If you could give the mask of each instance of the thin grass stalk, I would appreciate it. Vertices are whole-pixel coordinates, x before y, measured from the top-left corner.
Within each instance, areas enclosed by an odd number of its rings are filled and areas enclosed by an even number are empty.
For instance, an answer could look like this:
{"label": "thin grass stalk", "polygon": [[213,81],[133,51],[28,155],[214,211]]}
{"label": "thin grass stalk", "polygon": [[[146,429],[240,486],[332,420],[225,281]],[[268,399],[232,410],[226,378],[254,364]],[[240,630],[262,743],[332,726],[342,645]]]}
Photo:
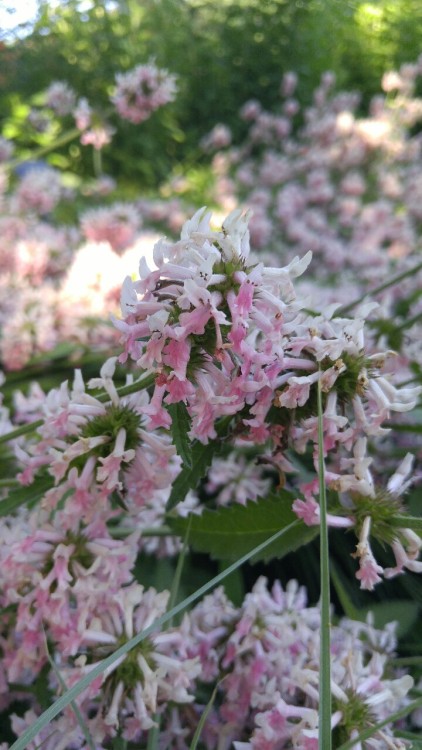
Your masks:
{"label": "thin grass stalk", "polygon": [[[78,706],[73,700],[70,705],[74,713],[85,739],[88,746],[91,750],[96,750],[96,747],[91,735]],[[67,689],[67,686],[63,679],[63,678],[49,651],[47,637],[44,630],[44,636],[46,652],[48,661],[64,693]]]}
{"label": "thin grass stalk", "polygon": [[207,718],[214,703],[217,695],[218,690],[224,678],[222,680],[218,681],[206,706],[201,716],[199,721],[193,738],[189,750],[196,750],[201,734]]}
{"label": "thin grass stalk", "polygon": [[328,531],[327,518],[327,503],[325,481],[322,398],[321,382],[319,378],[317,395],[318,401],[318,464],[319,486],[320,518],[320,571],[321,585],[320,608],[321,625],[320,640],[320,685],[319,708],[319,750],[331,750],[332,746],[331,720],[332,710],[331,681],[330,630],[330,577]]}
{"label": "thin grass stalk", "polygon": [[22,486],[20,482],[17,480],[13,478],[3,478],[5,479],[0,479],[0,489],[5,488],[13,489],[14,488],[18,488]]}
{"label": "thin grass stalk", "polygon": [[[188,544],[192,519],[192,514],[190,514],[188,520],[188,524],[183,543],[183,546],[178,557],[178,560],[171,588],[168,606],[168,610],[173,609],[176,604],[179,592],[182,573],[188,549]],[[169,627],[173,626],[171,619],[169,622]]]}
{"label": "thin grass stalk", "polygon": [[422,263],[420,263],[415,266],[397,275],[392,277],[387,281],[374,288],[369,290],[356,299],[346,305],[343,306],[336,310],[335,317],[342,316],[348,312],[363,301],[370,295],[371,297],[398,283],[407,277],[415,274],[422,269]]}
{"label": "thin grass stalk", "polygon": [[[174,607],[178,597],[180,586],[181,577],[185,561],[188,548],[188,542],[191,524],[192,515],[190,515],[188,521],[188,527],[183,542],[183,546],[179,554],[175,572],[172,583],[167,609],[168,612]],[[154,716],[155,725],[149,730],[146,750],[157,750],[159,743],[161,727],[161,715],[156,712]],[[168,623],[168,627],[172,627],[173,623],[173,618]]]}

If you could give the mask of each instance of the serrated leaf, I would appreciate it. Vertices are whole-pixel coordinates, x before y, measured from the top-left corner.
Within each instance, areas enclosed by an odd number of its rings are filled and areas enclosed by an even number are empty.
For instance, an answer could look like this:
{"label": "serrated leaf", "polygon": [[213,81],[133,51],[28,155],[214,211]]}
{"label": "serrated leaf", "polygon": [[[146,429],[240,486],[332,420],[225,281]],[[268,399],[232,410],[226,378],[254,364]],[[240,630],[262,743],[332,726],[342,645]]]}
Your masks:
{"label": "serrated leaf", "polygon": [[173,509],[178,503],[183,501],[190,490],[196,488],[200,480],[205,476],[214,456],[222,449],[222,440],[218,441],[213,441],[205,445],[196,440],[192,444],[192,451],[191,466],[184,466],[174,482],[171,493],[166,506],[167,511]]}
{"label": "serrated leaf", "polygon": [[192,448],[193,444],[188,435],[191,426],[191,422],[185,404],[182,402],[169,405],[168,410],[172,419],[171,431],[174,444],[178,454],[182,459],[184,465],[188,468],[192,468]]}
{"label": "serrated leaf", "polygon": [[10,514],[22,505],[36,502],[43,497],[46,491],[52,487],[54,483],[52,477],[43,477],[35,480],[31,485],[14,490],[8,493],[7,497],[0,501],[0,516],[5,516]]}
{"label": "serrated leaf", "polygon": [[[238,504],[216,510],[206,510],[199,516],[194,515],[191,519],[189,542],[196,551],[209,553],[214,559],[234,560],[243,555],[281,529],[294,524],[292,528],[262,552],[252,558],[252,562],[263,560],[267,561],[275,557],[280,558],[307,543],[317,536],[319,531],[318,527],[309,527],[299,520],[291,508],[294,496],[288,492],[283,491],[266,499],[262,498],[255,502],[251,501],[244,506]],[[169,517],[168,523],[177,534],[183,535],[186,531],[188,519],[179,517]]]}

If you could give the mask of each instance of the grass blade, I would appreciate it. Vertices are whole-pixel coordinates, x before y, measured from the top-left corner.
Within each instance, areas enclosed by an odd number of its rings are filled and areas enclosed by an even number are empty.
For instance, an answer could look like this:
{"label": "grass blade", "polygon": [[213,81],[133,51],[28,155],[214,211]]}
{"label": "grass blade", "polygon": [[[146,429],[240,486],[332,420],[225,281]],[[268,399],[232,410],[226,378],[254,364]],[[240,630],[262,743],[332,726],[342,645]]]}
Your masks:
{"label": "grass blade", "polygon": [[209,713],[215,701],[219,686],[223,680],[217,682],[209,701],[204,710],[202,714],[190,746],[190,750],[196,750],[202,731]]}
{"label": "grass blade", "polygon": [[[96,750],[96,747],[93,741],[88,728],[81,713],[79,708],[75,702],[71,701],[70,705],[74,713],[85,739],[88,747],[92,750]],[[47,637],[44,630],[44,636],[47,658],[52,669],[55,674],[60,685],[63,691],[67,692],[67,686],[64,681],[61,674],[49,652]]]}
{"label": "grass blade", "polygon": [[325,484],[324,447],[323,434],[323,418],[321,380],[318,380],[318,462],[320,515],[320,568],[321,586],[320,609],[321,624],[320,643],[320,692],[319,715],[319,750],[331,750],[332,744],[331,721],[332,708],[331,685],[330,623],[330,579],[326,489]]}

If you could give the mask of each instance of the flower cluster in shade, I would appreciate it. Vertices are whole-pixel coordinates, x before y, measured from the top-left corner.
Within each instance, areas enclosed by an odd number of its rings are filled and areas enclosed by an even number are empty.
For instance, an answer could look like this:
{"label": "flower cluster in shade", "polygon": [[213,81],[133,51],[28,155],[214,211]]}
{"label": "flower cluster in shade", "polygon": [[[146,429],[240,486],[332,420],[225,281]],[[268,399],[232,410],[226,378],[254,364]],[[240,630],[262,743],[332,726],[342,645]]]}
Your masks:
{"label": "flower cluster in shade", "polygon": [[125,73],[117,74],[115,91],[112,97],[112,101],[120,117],[133,123],[138,124],[148,119],[155,110],[174,100],[177,91],[176,84],[176,78],[166,70],[158,68],[154,62],[144,65],[140,65]]}
{"label": "flower cluster in shade", "polygon": [[[319,609],[307,605],[305,590],[292,580],[284,590],[277,581],[270,590],[266,580],[261,577],[239,607],[235,607],[219,588],[185,615],[180,625],[154,631],[130,651],[120,657],[77,698],[78,708],[94,744],[101,750],[117,735],[144,748],[150,730],[158,720],[163,743],[178,750],[188,750],[212,687],[217,684],[217,691],[201,733],[201,746],[209,750],[284,750],[318,750]],[[379,632],[371,624],[343,620],[332,627],[332,727],[337,746],[377,723],[388,720],[366,743],[373,750],[409,747],[407,740],[396,740],[388,716],[406,706],[413,681],[409,674],[395,672],[391,663],[395,647],[394,624]],[[58,625],[48,622],[51,629],[49,641],[62,681],[70,687],[111,652],[148,627],[165,611],[169,595],[131,583],[112,592],[106,590],[98,573],[86,569],[75,584],[64,582],[52,592]],[[11,637],[2,638],[7,654],[2,666],[5,677],[14,681],[25,670],[27,686],[46,659],[46,640],[37,630],[33,614],[26,630],[17,635],[28,646],[21,650],[21,664],[12,655]],[[48,750],[86,748],[83,731],[72,711],[51,722],[28,746],[32,750],[41,743]],[[12,715],[13,730],[20,735],[37,716],[37,706],[31,705],[23,716]],[[64,589],[70,585],[79,609],[70,613],[59,612]],[[40,558],[54,542],[52,535],[30,553]],[[128,569],[128,558],[111,554],[114,568]],[[25,591],[16,594],[20,607],[24,606]],[[96,541],[87,543],[95,557]],[[3,695],[5,701],[13,699],[13,695]],[[58,679],[52,674],[52,688]],[[39,597],[41,607],[47,596]],[[68,642],[63,651],[66,630]]]}

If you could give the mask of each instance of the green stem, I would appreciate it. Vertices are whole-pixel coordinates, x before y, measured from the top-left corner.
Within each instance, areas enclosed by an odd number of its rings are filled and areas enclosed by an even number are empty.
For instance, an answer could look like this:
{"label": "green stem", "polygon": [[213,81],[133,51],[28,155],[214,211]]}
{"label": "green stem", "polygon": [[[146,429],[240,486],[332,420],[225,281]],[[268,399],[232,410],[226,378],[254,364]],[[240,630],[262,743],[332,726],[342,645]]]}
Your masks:
{"label": "green stem", "polygon": [[23,435],[28,434],[34,431],[43,424],[43,420],[37,420],[26,424],[6,434],[0,435],[0,444],[4,443],[19,437]]}
{"label": "green stem", "polygon": [[[119,396],[123,397],[150,387],[154,384],[155,376],[154,374],[149,374],[132,383],[116,389]],[[7,442],[23,435],[28,434],[36,430],[43,425],[43,420],[37,420],[26,424],[10,432],[0,436],[0,444]],[[104,392],[97,396],[97,400],[103,403],[110,401],[110,397],[108,393]]]}
{"label": "green stem", "polygon": [[[117,388],[117,392],[120,397],[126,396],[148,388],[154,385],[156,375],[154,373],[152,374],[145,375],[132,383],[121,387]],[[108,393],[105,392],[96,397],[100,402],[104,403],[110,401],[110,397]]]}
{"label": "green stem", "polygon": [[335,313],[336,317],[342,316],[364,300],[369,296],[374,296],[388,288],[398,283],[405,278],[415,274],[422,269],[422,262],[411,268],[393,277],[387,281],[372,289],[370,289],[358,298],[346,305],[339,308]]}
{"label": "green stem", "polygon": [[[96,747],[80,710],[73,700],[70,704],[84,736],[88,747],[92,750],[96,750]],[[49,651],[47,637],[44,628],[43,629],[46,653],[48,661],[58,681],[63,692],[66,692],[67,686],[60,672]]]}
{"label": "green stem", "polygon": [[395,331],[401,331],[407,329],[409,329],[415,323],[419,322],[422,318],[422,313],[418,313],[413,316],[413,317],[406,320],[399,326],[395,327]]}
{"label": "green stem", "polygon": [[413,516],[407,515],[398,515],[391,518],[390,521],[391,525],[396,528],[409,528],[419,532],[422,531],[422,517]]}
{"label": "green stem", "polygon": [[21,164],[30,161],[35,160],[64,145],[73,140],[80,135],[80,129],[74,128],[63,135],[52,143],[47,146],[44,146],[34,150],[28,156],[13,160],[6,165],[11,169],[14,169]]}
{"label": "green stem", "polygon": [[199,741],[201,736],[202,731],[209,713],[212,708],[217,696],[218,690],[221,684],[225,678],[224,677],[219,681],[217,682],[209,700],[207,705],[202,713],[199,721],[191,744],[189,750],[196,750]]}
{"label": "green stem", "polygon": [[422,656],[412,656],[408,657],[398,657],[390,660],[390,664],[396,667],[418,666],[422,666]]}
{"label": "green stem", "polygon": [[[162,526],[154,528],[154,527],[142,529],[141,533],[142,537],[157,537],[176,536],[176,534],[172,531],[170,527],[166,526]],[[113,538],[118,538],[128,536],[133,533],[134,529],[133,527],[118,527],[114,528],[112,527],[108,529],[110,533]]]}
{"label": "green stem", "polygon": [[19,487],[22,485],[16,479],[12,478],[3,478],[5,479],[0,479],[0,488],[12,488]]}
{"label": "green stem", "polygon": [[103,173],[102,164],[102,158],[101,149],[93,148],[93,164],[94,174],[96,178],[100,177]]}
{"label": "green stem", "polygon": [[422,433],[422,424],[418,423],[390,423],[386,422],[382,424],[382,428],[393,429],[397,432],[409,432]]}
{"label": "green stem", "polygon": [[[192,514],[190,514],[186,531],[183,542],[183,546],[179,556],[173,580],[169,599],[168,608],[170,611],[175,605],[178,597],[182,573],[188,549],[188,543],[192,520]],[[173,622],[172,619],[169,623],[169,627],[172,627]]]}
{"label": "green stem", "polygon": [[326,491],[325,478],[322,397],[321,380],[319,380],[317,393],[318,403],[318,462],[320,515],[320,565],[321,587],[320,613],[321,619],[320,648],[320,690],[319,713],[319,750],[331,750],[332,746],[331,720],[332,710],[331,681],[330,626],[330,578]]}

